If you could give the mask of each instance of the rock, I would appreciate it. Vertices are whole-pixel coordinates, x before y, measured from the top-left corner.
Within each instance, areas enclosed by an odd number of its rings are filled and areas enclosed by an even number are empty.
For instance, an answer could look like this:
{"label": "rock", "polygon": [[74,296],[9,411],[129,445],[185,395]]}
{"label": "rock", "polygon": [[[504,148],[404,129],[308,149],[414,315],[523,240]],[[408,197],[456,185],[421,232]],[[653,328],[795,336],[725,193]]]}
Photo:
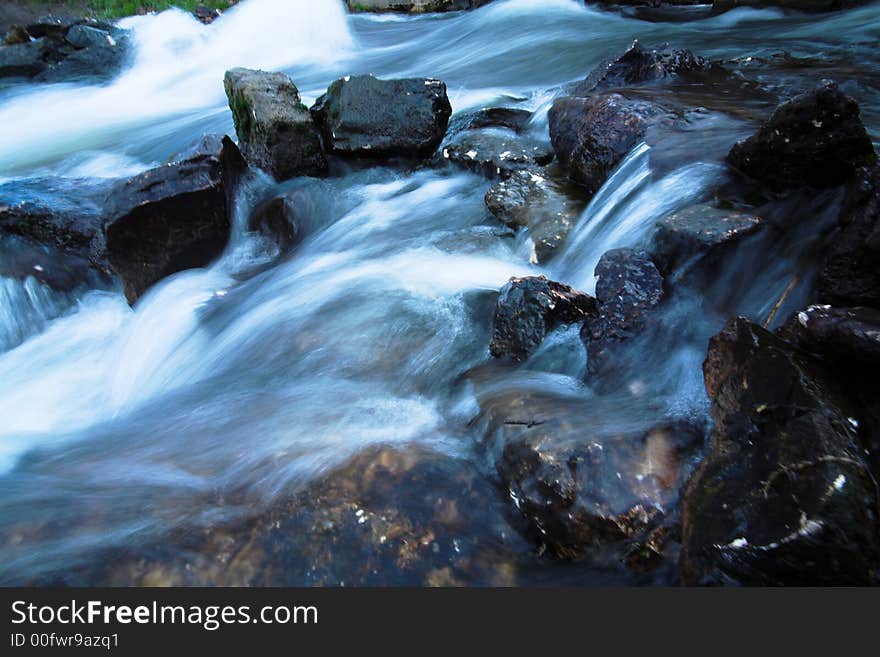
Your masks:
{"label": "rock", "polygon": [[595,300],[588,295],[575,291],[569,286],[541,277],[512,278],[502,289],[496,305],[493,321],[493,337],[490,347],[491,354],[495,357],[509,356],[513,361],[524,361],[542,342],[546,334],[560,325],[578,322],[595,313]]}
{"label": "rock", "polygon": [[30,36],[37,39],[44,37],[50,37],[58,39],[63,39],[69,29],[86,21],[85,19],[77,17],[67,16],[47,15],[36,20],[25,27]]}
{"label": "rock", "polygon": [[595,194],[622,160],[646,136],[650,119],[659,115],[661,111],[658,106],[646,102],[629,100],[618,94],[604,94],[587,98],[563,97],[554,101],[549,113],[550,134],[553,147],[561,164],[566,167],[572,180],[585,187],[590,194]]}
{"label": "rock", "polygon": [[864,0],[714,0],[713,9],[717,12],[722,12],[741,7],[763,8],[768,7],[778,7],[806,12],[817,12],[834,11],[849,7],[853,7],[864,4]]}
{"label": "rock", "polygon": [[[116,35],[96,30],[99,34],[92,34],[94,41],[91,45],[78,49],[50,63],[36,76],[36,80],[42,82],[65,82],[79,80],[99,79],[104,80],[110,79],[120,71],[128,60],[130,49],[130,37],[125,33],[117,31]],[[91,37],[77,36],[76,39],[81,43]]]}
{"label": "rock", "polygon": [[107,270],[106,251],[100,215],[68,209],[58,210],[48,206],[30,202],[7,204],[0,201],[0,232],[24,237],[41,244],[83,257],[100,269]]}
{"label": "rock", "polygon": [[64,38],[71,45],[78,49],[93,47],[103,47],[112,44],[112,37],[106,32],[87,25],[79,24],[70,28],[67,32]]}
{"label": "rock", "polygon": [[595,68],[585,80],[576,86],[572,96],[586,96],[598,90],[621,87],[664,79],[672,76],[706,71],[710,66],[707,61],[688,50],[672,49],[666,43],[658,49],[645,50],[637,40],[621,55],[607,60]]}
{"label": "rock", "polygon": [[222,11],[216,8],[212,9],[204,5],[197,5],[192,12],[193,16],[202,23],[207,25],[211,23],[222,15]]}
{"label": "rock", "polygon": [[289,250],[302,239],[300,224],[291,200],[285,197],[275,197],[258,205],[251,214],[248,224],[249,230],[257,232],[276,243],[282,252]]}
{"label": "rock", "polygon": [[494,130],[492,131],[469,131],[461,134],[443,147],[442,154],[445,159],[454,164],[490,178],[506,178],[516,171],[520,171],[546,165],[553,159],[553,151],[548,146],[537,141]]}
{"label": "rock", "polygon": [[327,173],[327,163],[322,150],[319,132],[307,108],[301,101],[297,87],[289,77],[282,73],[273,73],[241,68],[235,68],[225,73],[224,84],[242,151],[249,162],[269,172],[279,181],[299,176],[319,176]]}
{"label": "rock", "polygon": [[836,383],[834,375],[818,361],[743,318],[734,319],[711,341],[703,372],[715,422],[707,456],[687,484],[682,501],[682,579],[685,584],[732,583],[762,585],[831,585],[876,584],[880,554],[877,485],[864,459],[854,408]]}
{"label": "rock", "polygon": [[473,9],[487,4],[493,0],[345,0],[349,10],[356,13],[370,12],[425,13],[453,11]]}
{"label": "rock", "polygon": [[50,16],[28,26],[27,33],[36,40],[21,40],[20,44],[0,47],[0,77],[28,77],[40,82],[63,82],[84,79],[106,79],[118,73],[127,61],[130,48],[130,38],[128,32],[107,24],[79,18],[62,18]]}
{"label": "rock", "polygon": [[[446,586],[477,585],[510,586],[516,584],[519,567],[529,547],[507,524],[496,491],[472,464],[417,447],[371,448],[298,492],[284,494],[268,508],[241,522],[219,522],[175,533],[152,544],[135,548],[120,548],[93,560],[87,568],[62,574],[67,584],[86,583],[113,585],[290,586]],[[260,502],[246,500],[252,507]]]}
{"label": "rock", "polygon": [[839,227],[833,235],[826,251],[817,282],[817,296],[821,302],[839,306],[868,306],[880,308],[880,164],[860,169],[849,186],[839,221]]}
{"label": "rock", "polygon": [[7,32],[4,38],[2,45],[15,45],[30,43],[30,37],[25,28],[19,25],[13,25]]}
{"label": "rock", "polygon": [[482,109],[474,113],[465,116],[460,123],[460,130],[476,130],[486,128],[505,128],[518,133],[524,132],[532,118],[532,112],[519,108],[497,107]]}
{"label": "rock", "polygon": [[444,83],[438,80],[417,78],[390,80],[381,80],[369,75],[344,77],[332,83],[325,94],[316,101],[311,111],[322,132],[325,147],[338,155],[385,157],[391,156],[422,157],[431,155],[443,140],[452,111]]}
{"label": "rock", "polygon": [[581,337],[588,351],[588,372],[593,376],[600,376],[615,369],[615,353],[619,346],[637,334],[643,327],[647,317],[663,298],[663,278],[647,252],[624,248],[610,251],[603,255],[595,270],[597,281],[596,288],[597,314],[587,319],[582,328]]}
{"label": "rock", "polygon": [[673,214],[658,222],[651,248],[652,257],[662,272],[668,273],[690,261],[706,257],[713,262],[727,250],[745,237],[755,233],[762,225],[762,218],[752,214],[726,209],[720,209],[711,204],[699,204]]}
{"label": "rock", "polygon": [[633,541],[650,541],[650,533],[673,518],[681,486],[688,472],[689,458],[702,443],[702,430],[684,422],[669,422],[647,430],[612,431],[599,427],[581,401],[545,399],[535,394],[521,394],[488,402],[482,412],[488,419],[488,432],[495,444],[497,470],[506,493],[526,520],[531,535],[555,557],[564,559],[599,558],[603,551],[611,550],[612,563],[621,561]]}
{"label": "rock", "polygon": [[780,335],[804,350],[825,358],[833,366],[839,367],[845,365],[850,368],[870,372],[872,376],[880,365],[880,310],[871,308],[836,308],[825,305],[813,305],[796,314],[794,318],[780,330]]}
{"label": "rock", "polygon": [[873,145],[860,118],[858,104],[840,91],[835,83],[823,80],[813,91],[797,96],[779,106],[756,134],[734,145],[727,158],[731,165],[776,191],[805,186],[826,187],[839,185],[851,178],[858,167],[876,162]]}
{"label": "rock", "polygon": [[42,72],[47,66],[46,57],[48,56],[46,43],[40,40],[13,45],[0,46],[0,78],[13,77],[33,77]]}
{"label": "rock", "polygon": [[539,169],[512,172],[509,178],[498,182],[489,189],[485,197],[485,203],[490,212],[500,221],[511,227],[527,227],[534,244],[538,262],[545,262],[564,244],[570,230],[584,209],[586,203],[567,194],[564,185],[552,177],[548,171]]}
{"label": "rock", "polygon": [[205,266],[221,254],[229,239],[233,193],[238,179],[244,172],[246,165],[237,147],[227,136],[220,143],[216,138],[205,139],[202,152],[183,161],[147,171],[115,186],[108,197],[105,207],[107,249],[110,263],[123,282],[127,299],[133,304],[149,287],[166,276],[186,269]]}

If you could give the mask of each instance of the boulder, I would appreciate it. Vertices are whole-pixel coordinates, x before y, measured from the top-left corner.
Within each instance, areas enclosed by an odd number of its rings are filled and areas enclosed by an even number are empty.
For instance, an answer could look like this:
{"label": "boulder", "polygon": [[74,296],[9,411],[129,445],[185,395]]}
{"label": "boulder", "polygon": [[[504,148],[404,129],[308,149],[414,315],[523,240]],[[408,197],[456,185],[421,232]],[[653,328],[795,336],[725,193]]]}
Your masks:
{"label": "boulder", "polygon": [[86,19],[70,16],[50,15],[46,15],[28,24],[26,29],[30,36],[34,38],[39,38],[48,37],[62,39],[70,28],[86,22]]}
{"label": "boulder", "polygon": [[210,8],[204,5],[198,5],[192,10],[192,15],[200,22],[206,25],[210,24],[222,15],[222,11],[217,8]]}
{"label": "boulder", "polygon": [[493,0],[345,0],[350,12],[361,13],[368,12],[425,13],[441,12],[473,9],[487,4]]}
{"label": "boulder", "polygon": [[844,204],[841,211],[838,228],[832,235],[826,249],[816,285],[818,298],[821,302],[841,306],[868,306],[880,308],[880,164],[860,169],[849,186]]}
{"label": "boulder", "polygon": [[729,209],[722,209],[708,203],[689,207],[666,217],[658,222],[656,231],[652,239],[651,254],[662,272],[668,273],[690,261],[705,259],[714,263],[725,252],[745,237],[759,230],[763,222],[762,218],[753,214]]}
{"label": "boulder", "polygon": [[588,355],[588,372],[593,376],[600,376],[615,370],[615,353],[619,346],[633,337],[643,328],[647,317],[663,298],[663,278],[647,252],[624,248],[610,251],[603,255],[594,271],[597,278],[596,289],[597,313],[586,320],[581,331],[581,338],[586,347]]}
{"label": "boulder", "polygon": [[496,358],[507,356],[516,361],[524,361],[541,343],[548,332],[561,325],[578,322],[595,313],[595,299],[568,286],[542,277],[512,278],[502,289],[495,308],[493,322],[493,337],[490,347],[491,354]]}
{"label": "boulder", "polygon": [[369,75],[344,77],[332,83],[325,94],[318,99],[310,110],[322,132],[325,148],[338,155],[384,157],[392,156],[423,157],[431,155],[443,140],[452,111],[444,83],[438,80],[420,78],[381,80]]}
{"label": "boulder", "polygon": [[650,533],[674,518],[680,488],[688,472],[689,459],[702,443],[702,431],[696,426],[680,421],[670,421],[649,429],[612,430],[599,426],[582,400],[577,401],[544,398],[536,394],[521,393],[495,399],[481,406],[496,455],[496,468],[505,491],[527,523],[528,533],[554,557],[564,559],[601,558],[602,553],[611,551],[611,563],[621,562],[633,542],[651,542]]}
{"label": "boulder", "polygon": [[706,71],[711,66],[707,61],[688,50],[674,49],[665,44],[659,48],[647,50],[637,40],[621,55],[607,60],[596,67],[585,80],[576,86],[572,94],[576,96],[586,96],[598,90],[616,88],[660,80],[673,76]]}
{"label": "boulder", "polygon": [[823,81],[812,91],[795,97],[779,106],[756,134],[734,145],[728,156],[729,164],[777,192],[804,186],[825,187],[840,185],[851,178],[858,167],[876,162],[876,157],[872,142],[861,121],[858,104],[839,90],[835,82]]}
{"label": "boulder", "polygon": [[[486,478],[471,463],[416,447],[372,448],[352,458],[350,462],[296,491],[286,492],[266,508],[239,521],[218,521],[196,528],[181,530],[151,544],[113,550],[94,559],[86,567],[61,573],[64,583],[139,586],[511,586],[517,583],[519,566],[525,562],[529,547],[505,521],[501,499]],[[244,500],[242,506],[265,507],[259,500]],[[235,514],[217,513],[215,518],[227,518]]]}
{"label": "boulder", "polygon": [[235,144],[227,137],[205,139],[200,152],[182,161],[147,171],[115,186],[107,198],[104,209],[108,257],[112,267],[122,280],[128,302],[133,303],[152,285],[166,276],[189,268],[204,267],[221,254],[229,240],[233,194],[239,178],[246,169],[245,161]]}
{"label": "boulder", "polygon": [[833,365],[873,373],[880,367],[880,309],[859,307],[851,308],[837,308],[825,305],[813,305],[799,312],[780,331],[780,335],[788,341],[813,354],[821,356]]}
{"label": "boulder", "polygon": [[634,147],[645,138],[651,119],[660,115],[663,111],[652,103],[630,100],[618,94],[608,93],[587,98],[563,97],[555,100],[549,112],[549,122],[551,141],[559,162],[568,169],[571,179],[586,188],[590,194],[595,194],[609,177],[615,168]]}
{"label": "boulder", "polygon": [[817,360],[743,318],[731,320],[711,341],[703,372],[715,422],[706,457],[685,487],[682,504],[682,577],[684,584],[733,583],[759,585],[837,585],[876,584],[880,557],[877,485],[867,463],[859,435],[858,412],[837,383],[834,373]]}
{"label": "boulder", "polygon": [[526,138],[518,136],[511,132],[498,130],[487,130],[483,131],[467,131],[457,136],[443,147],[442,154],[447,161],[490,178],[506,178],[516,171],[520,171],[546,165],[553,159],[553,151],[548,145]]}
{"label": "boulder", "polygon": [[486,206],[496,219],[513,228],[527,227],[535,246],[537,262],[545,262],[564,244],[569,232],[586,206],[584,201],[568,194],[563,183],[557,180],[546,169],[514,171],[509,177],[494,184],[485,195]]}
{"label": "boulder", "polygon": [[279,72],[274,73],[241,68],[236,68],[225,72],[224,85],[232,113],[236,131],[244,155],[249,162],[269,172],[279,181],[299,176],[319,176],[327,173],[327,163],[322,150],[319,132],[307,108],[301,101],[297,87],[289,77]]}

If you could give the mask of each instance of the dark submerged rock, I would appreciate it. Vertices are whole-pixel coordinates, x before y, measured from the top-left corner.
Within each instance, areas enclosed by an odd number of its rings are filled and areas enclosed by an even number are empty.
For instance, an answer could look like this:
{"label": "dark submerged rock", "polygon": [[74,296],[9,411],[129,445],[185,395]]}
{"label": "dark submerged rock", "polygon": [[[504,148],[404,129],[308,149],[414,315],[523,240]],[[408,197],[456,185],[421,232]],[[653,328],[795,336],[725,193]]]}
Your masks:
{"label": "dark submerged rock", "polygon": [[553,151],[549,146],[531,139],[520,137],[505,131],[468,131],[459,135],[443,147],[442,154],[447,161],[490,178],[505,178],[516,172],[549,164],[553,158]]}
{"label": "dark submerged rock", "polygon": [[600,376],[614,369],[615,353],[621,344],[635,336],[644,326],[647,317],[663,298],[663,278],[647,252],[631,249],[615,249],[603,255],[595,269],[598,313],[585,321],[581,333],[581,338],[588,351],[588,372],[593,376]]}
{"label": "dark submerged rock", "polygon": [[667,44],[655,49],[645,49],[637,40],[621,55],[610,59],[597,66],[584,81],[577,85],[573,92],[573,96],[586,96],[598,90],[621,87],[664,79],[672,76],[706,71],[711,66],[707,61],[688,50],[670,48]]}
{"label": "dark submerged rock", "polygon": [[880,308],[880,164],[860,169],[849,187],[841,213],[837,230],[831,237],[817,281],[817,295],[820,301],[837,306],[870,306]]}
{"label": "dark submerged rock", "polygon": [[634,541],[651,542],[651,532],[673,519],[680,488],[689,470],[689,459],[702,442],[702,430],[685,422],[663,423],[653,428],[610,431],[595,424],[581,401],[545,399],[537,395],[520,394],[488,402],[483,410],[488,419],[487,431],[497,444],[496,468],[505,491],[527,523],[530,535],[547,549],[550,555],[560,559],[603,558],[620,562]]}
{"label": "dark submerged rock", "polygon": [[233,192],[246,167],[240,151],[228,137],[205,139],[200,152],[182,161],[147,171],[117,185],[111,192],[105,205],[107,251],[110,263],[123,282],[127,299],[132,304],[152,285],[166,276],[186,269],[205,266],[221,254],[229,239]]}
{"label": "dark submerged rock", "polygon": [[513,228],[527,227],[535,246],[535,251],[538,262],[545,262],[564,244],[570,230],[585,207],[584,201],[568,194],[564,185],[553,177],[546,169],[513,172],[510,177],[495,184],[486,193],[485,202],[488,209],[498,220]]}
{"label": "dark submerged rock", "polygon": [[730,583],[765,585],[836,585],[876,583],[880,556],[878,536],[878,490],[859,441],[857,411],[836,382],[836,377],[817,360],[743,318],[731,320],[721,333],[711,340],[704,370],[715,426],[710,439],[708,455],[687,484],[682,503],[682,577],[685,584]]}
{"label": "dark submerged rock", "polygon": [[269,172],[279,181],[299,176],[320,176],[327,172],[327,163],[322,150],[319,132],[307,108],[301,101],[297,87],[287,75],[235,67],[225,73],[224,86],[242,151],[249,162]]}
{"label": "dark submerged rock", "polygon": [[753,214],[727,209],[718,208],[711,204],[700,204],[670,215],[659,222],[652,242],[651,253],[660,270],[667,273],[688,262],[700,258],[707,258],[713,261],[743,238],[759,230],[763,222],[762,218]]}
{"label": "dark submerged rock", "polygon": [[444,138],[452,111],[444,83],[438,80],[418,78],[390,80],[381,80],[369,75],[344,77],[332,83],[325,94],[318,99],[310,110],[322,132],[325,147],[338,155],[384,157],[392,156],[415,157],[426,157],[434,152]]}
{"label": "dark submerged rock", "polygon": [[728,11],[735,8],[744,7],[762,8],[767,7],[778,7],[806,12],[822,12],[833,11],[865,4],[865,0],[714,0],[713,5],[714,10],[718,12]]}
{"label": "dark submerged rock", "polygon": [[291,199],[282,196],[270,199],[260,204],[252,211],[248,224],[249,230],[257,232],[276,243],[281,251],[287,251],[297,244],[302,238],[301,226]]}
{"label": "dark submerged rock", "polygon": [[595,313],[595,299],[568,286],[541,277],[512,278],[502,289],[496,305],[493,321],[493,337],[490,347],[491,354],[496,357],[508,356],[515,361],[524,361],[540,345],[547,333],[560,325],[578,322]]}
{"label": "dark submerged rock", "polygon": [[849,180],[859,166],[871,164],[876,161],[873,145],[861,121],[858,104],[840,91],[834,82],[824,81],[812,91],[795,97],[779,106],[756,134],[736,144],[729,153],[728,160],[738,170],[778,191],[805,186],[820,187],[836,186]]}
{"label": "dark submerged rock", "polygon": [[517,583],[518,568],[529,546],[508,526],[495,490],[473,464],[416,447],[396,448],[371,448],[300,491],[286,494],[255,516],[236,522],[221,522],[176,533],[141,548],[119,548],[94,560],[90,566],[63,575],[67,584],[86,582],[110,585],[295,586],[445,586],[478,585],[510,586]]}
{"label": "dark submerged rock", "polygon": [[642,101],[629,100],[618,94],[603,94],[587,98],[565,97],[555,100],[549,114],[549,122],[552,145],[561,164],[566,167],[572,180],[585,187],[590,194],[596,194],[615,168],[634,147],[645,138],[651,119],[660,115],[662,111],[658,106]]}
{"label": "dark submerged rock", "polygon": [[532,112],[520,108],[498,107],[484,108],[463,118],[461,125],[463,130],[475,130],[487,128],[505,128],[518,133],[524,132],[532,118]]}

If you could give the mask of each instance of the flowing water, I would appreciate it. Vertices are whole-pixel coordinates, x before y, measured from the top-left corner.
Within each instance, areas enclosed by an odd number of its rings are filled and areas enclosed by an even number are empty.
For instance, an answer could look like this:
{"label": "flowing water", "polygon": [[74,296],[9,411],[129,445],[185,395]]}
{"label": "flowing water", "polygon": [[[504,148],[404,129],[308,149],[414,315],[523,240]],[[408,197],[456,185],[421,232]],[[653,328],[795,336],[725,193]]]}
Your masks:
{"label": "flowing water", "polygon": [[[307,483],[371,444],[423,443],[461,458],[474,458],[479,439],[470,427],[484,396],[517,387],[588,401],[596,395],[583,381],[585,354],[574,330],[557,332],[515,375],[508,369],[495,374],[495,384],[476,388],[465,374],[491,360],[487,350],[494,293],[513,275],[542,274],[592,292],[594,265],[607,249],[642,243],[659,217],[710,197],[728,178],[719,156],[775,104],[714,99],[726,118],[690,133],[668,167],[650,166],[661,146],[638,146],[586,208],[562,253],[542,267],[530,263],[528,250],[488,216],[482,199],[489,182],[452,168],[354,170],[324,180],[302,179],[276,186],[261,177],[243,191],[237,203],[238,224],[227,252],[209,269],[184,272],[158,283],[132,310],[119,290],[53,292],[32,278],[0,280],[0,582],[26,581],[71,564],[91,550],[136,542],[231,511],[198,502],[219,489],[246,489],[266,500]],[[714,59],[761,58],[784,51],[813,61],[810,67],[755,70],[765,91],[781,96],[824,77],[835,77],[862,105],[864,119],[875,139],[880,128],[880,4],[819,18],[774,10],[740,10],[695,22],[648,22],[591,9],[574,0],[502,0],[472,12],[420,17],[347,15],[340,1],[247,0],[207,27],[178,11],[124,20],[138,44],[133,64],[110,85],[11,85],[0,90],[0,191],[6,200],[34,189],[106,189],[107,179],[127,176],[169,160],[209,132],[234,133],[222,86],[223,71],[234,66],[285,70],[309,104],[335,79],[347,74],[438,77],[446,81],[455,112],[503,103],[536,110],[530,131],[547,141],[547,108],[564,87],[638,37],[646,44],[669,42]],[[666,417],[705,417],[707,406],[700,369],[707,338],[734,312],[763,319],[792,277],[807,227],[745,252],[730,271],[720,272],[709,299],[677,297],[631,352],[638,374],[620,405],[610,404],[595,424],[649,426]],[[291,257],[275,260],[270,247],[241,228],[252,203],[279,190],[295,197],[309,219],[308,236]],[[810,230],[826,221],[835,198],[809,200]],[[797,290],[788,303],[791,311],[804,296]]]}

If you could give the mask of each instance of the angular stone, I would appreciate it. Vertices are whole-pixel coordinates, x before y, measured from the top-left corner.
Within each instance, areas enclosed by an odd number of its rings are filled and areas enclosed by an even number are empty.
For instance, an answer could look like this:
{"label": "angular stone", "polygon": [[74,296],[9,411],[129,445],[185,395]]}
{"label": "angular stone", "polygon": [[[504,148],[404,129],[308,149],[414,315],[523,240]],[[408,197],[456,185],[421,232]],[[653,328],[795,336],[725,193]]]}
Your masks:
{"label": "angular stone", "polygon": [[323,153],[319,132],[307,108],[301,101],[297,87],[289,77],[282,73],[273,73],[241,68],[226,71],[224,85],[232,113],[236,131],[244,155],[249,162],[269,172],[279,181],[299,176],[320,176],[327,172],[327,163]]}
{"label": "angular stone", "polygon": [[528,138],[520,137],[499,131],[468,131],[459,135],[443,147],[442,155],[447,161],[490,178],[506,178],[516,171],[520,171],[546,165],[553,159],[553,151],[549,146]]}
{"label": "angular stone", "polygon": [[369,75],[345,77],[332,83],[325,94],[317,100],[311,111],[322,132],[325,146],[338,155],[381,157],[395,156],[410,157],[424,157],[433,153],[444,137],[452,111],[445,84],[439,80],[418,78],[387,80],[381,80]]}

